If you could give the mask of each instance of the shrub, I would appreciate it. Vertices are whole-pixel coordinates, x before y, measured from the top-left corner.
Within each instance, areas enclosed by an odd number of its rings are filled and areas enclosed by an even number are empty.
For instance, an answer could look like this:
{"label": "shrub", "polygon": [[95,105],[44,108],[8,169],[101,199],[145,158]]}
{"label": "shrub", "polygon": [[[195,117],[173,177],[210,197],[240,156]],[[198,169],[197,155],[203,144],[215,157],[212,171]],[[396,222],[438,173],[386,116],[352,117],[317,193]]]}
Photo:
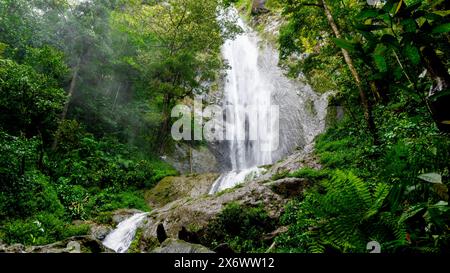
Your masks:
{"label": "shrub", "polygon": [[43,245],[52,243],[73,236],[86,235],[89,230],[89,225],[84,225],[74,226],[66,223],[65,221],[53,214],[43,213],[24,220],[17,220],[5,223],[2,228],[3,240],[8,244],[20,243],[27,245]]}
{"label": "shrub", "polygon": [[132,209],[137,209],[148,212],[149,208],[145,201],[142,191],[119,192],[115,192],[110,189],[108,190],[104,190],[97,194],[92,197],[89,202],[88,208],[91,213],[96,214],[103,212],[113,211],[119,209],[125,208]]}
{"label": "shrub", "polygon": [[326,192],[322,194],[316,189],[309,192],[306,196],[304,201],[293,201],[287,208],[286,212],[282,218],[282,223],[290,226],[288,233],[284,234],[277,238],[280,251],[313,252],[326,252],[332,250],[342,252],[364,252],[368,242],[375,240],[387,244],[402,245],[406,244],[406,230],[403,222],[393,214],[382,210],[391,187],[384,183],[373,185],[364,182],[351,173],[336,171],[330,180],[323,180],[322,185]]}
{"label": "shrub", "polygon": [[208,226],[202,239],[203,243],[213,248],[222,243],[227,243],[235,252],[261,252],[266,250],[269,246],[262,239],[263,235],[274,230],[275,225],[275,221],[268,216],[266,211],[261,207],[245,207],[235,203],[229,203],[223,210]]}

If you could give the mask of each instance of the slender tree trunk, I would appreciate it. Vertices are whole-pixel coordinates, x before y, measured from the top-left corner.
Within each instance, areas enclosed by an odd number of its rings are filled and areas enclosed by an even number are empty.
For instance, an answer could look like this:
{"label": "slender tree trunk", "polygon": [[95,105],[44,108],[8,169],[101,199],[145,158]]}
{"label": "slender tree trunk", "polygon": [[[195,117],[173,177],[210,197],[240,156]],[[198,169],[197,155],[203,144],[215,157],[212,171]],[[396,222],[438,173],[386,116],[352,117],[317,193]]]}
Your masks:
{"label": "slender tree trunk", "polygon": [[[81,56],[77,61],[76,67],[74,69],[69,89],[68,96],[63,111],[61,115],[60,124],[66,120],[67,115],[71,100],[74,94],[76,89],[76,85],[79,72],[81,63]],[[55,136],[52,146],[52,147],[53,152],[56,148],[58,144],[58,140]]]}
{"label": "slender tree trunk", "polygon": [[[364,115],[368,126],[371,133],[374,138],[375,142],[377,142],[376,130],[372,112],[372,107],[364,89],[362,83],[361,79],[355,67],[354,66],[353,61],[349,53],[346,49],[342,48],[341,50],[345,61],[351,73],[355,80],[359,93],[359,94],[364,111]],[[322,5],[329,24],[333,31],[335,36],[339,39],[342,37],[338,27],[330,10],[325,0],[321,0]]]}
{"label": "slender tree trunk", "polygon": [[158,141],[160,145],[159,152],[161,154],[164,152],[165,146],[166,135],[168,131],[170,123],[170,106],[172,99],[172,95],[168,92],[164,95],[163,106],[163,116],[162,125],[159,134],[159,141]]}

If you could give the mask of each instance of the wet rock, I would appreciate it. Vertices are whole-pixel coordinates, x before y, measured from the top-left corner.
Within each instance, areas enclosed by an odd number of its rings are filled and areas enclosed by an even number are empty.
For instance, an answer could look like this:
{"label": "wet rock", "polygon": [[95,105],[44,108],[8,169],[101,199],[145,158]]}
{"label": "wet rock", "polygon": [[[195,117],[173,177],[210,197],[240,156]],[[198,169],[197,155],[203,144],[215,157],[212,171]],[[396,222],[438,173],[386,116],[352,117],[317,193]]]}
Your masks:
{"label": "wet rock", "polygon": [[311,184],[311,183],[308,179],[300,178],[286,178],[278,180],[271,182],[265,184],[270,187],[274,192],[287,198],[297,197],[298,196],[302,195],[306,188],[308,188]]}
{"label": "wet rock", "polygon": [[161,247],[157,248],[152,251],[152,253],[186,253],[184,254],[191,253],[214,253],[214,252],[203,246],[198,244],[193,244],[185,242],[185,241],[173,239],[168,239],[162,243]]}
{"label": "wet rock", "polygon": [[143,212],[136,209],[121,209],[116,211],[114,211],[112,216],[112,220],[115,225],[117,225],[123,221],[131,217],[136,214],[141,213]]}
{"label": "wet rock", "polygon": [[112,230],[113,229],[109,226],[93,224],[91,224],[90,233],[93,237],[100,241],[104,240],[107,236]]}

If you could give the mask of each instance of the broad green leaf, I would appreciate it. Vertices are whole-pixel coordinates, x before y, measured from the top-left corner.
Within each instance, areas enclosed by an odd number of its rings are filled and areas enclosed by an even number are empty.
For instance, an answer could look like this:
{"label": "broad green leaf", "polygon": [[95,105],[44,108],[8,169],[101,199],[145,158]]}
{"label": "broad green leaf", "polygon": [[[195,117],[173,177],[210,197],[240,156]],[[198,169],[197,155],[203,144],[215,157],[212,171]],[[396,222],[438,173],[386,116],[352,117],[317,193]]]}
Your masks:
{"label": "broad green leaf", "polygon": [[379,10],[377,9],[363,9],[356,17],[356,19],[362,20],[366,20],[366,19],[375,17],[379,14]]}
{"label": "broad green leaf", "polygon": [[438,34],[439,33],[445,33],[450,31],[450,23],[444,23],[446,24],[442,24],[434,28],[433,27],[432,33]]}
{"label": "broad green leaf", "polygon": [[403,20],[401,23],[405,32],[409,32],[412,33],[416,32],[417,28],[416,27],[416,22],[412,19],[405,19],[407,20]]}
{"label": "broad green leaf", "polygon": [[381,55],[376,55],[376,54],[372,57],[374,57],[374,61],[377,67],[380,72],[387,72],[387,66],[386,59]]}
{"label": "broad green leaf", "polygon": [[343,39],[333,38],[333,40],[338,47],[351,51],[354,51],[356,49],[356,45],[350,41]]}
{"label": "broad green leaf", "polygon": [[422,174],[418,176],[418,178],[424,181],[431,183],[442,184],[442,176],[440,174],[434,173],[425,173],[427,174]]}
{"label": "broad green leaf", "polygon": [[403,49],[403,52],[406,57],[414,64],[416,65],[419,64],[421,59],[420,56],[419,50],[415,46],[410,44],[406,44]]}

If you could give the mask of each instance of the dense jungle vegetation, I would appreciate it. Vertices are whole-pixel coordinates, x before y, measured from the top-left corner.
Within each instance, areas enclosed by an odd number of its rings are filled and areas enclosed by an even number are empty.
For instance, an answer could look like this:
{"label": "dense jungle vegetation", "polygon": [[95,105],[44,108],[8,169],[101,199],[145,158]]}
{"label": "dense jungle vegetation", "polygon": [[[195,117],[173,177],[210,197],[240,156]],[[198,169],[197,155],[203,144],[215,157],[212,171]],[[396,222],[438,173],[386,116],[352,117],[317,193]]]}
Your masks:
{"label": "dense jungle vegetation", "polygon": [[170,110],[176,102],[194,94],[206,92],[224,66],[219,50],[224,41],[239,31],[230,21],[216,21],[217,6],[234,4],[249,21],[274,14],[284,20],[277,42],[280,53],[280,63],[291,77],[303,79],[318,92],[335,91],[329,104],[345,109],[344,120],[330,122],[329,130],[317,139],[315,151],[323,169],[301,169],[291,174],[279,174],[278,178],[286,176],[307,178],[315,183],[304,195],[290,201],[281,219],[270,219],[261,207],[245,208],[231,203],[209,227],[212,231],[205,242],[227,242],[236,252],[264,252],[270,247],[258,239],[278,226],[286,226],[288,231],[275,238],[274,252],[367,252],[366,246],[369,241],[378,241],[385,253],[448,253],[450,249],[450,211],[448,206],[450,175],[450,62],[450,2],[443,0],[395,0],[377,1],[355,0],[267,0],[263,11],[255,11],[251,0],[229,0],[219,3],[215,0],[193,0],[141,1],[103,0],[74,2],[63,0],[0,0],[0,241],[10,244],[43,245],[88,232],[88,225],[73,225],[74,220],[101,221],[102,217],[118,208],[135,208],[145,211],[150,210],[143,197],[143,190],[152,187],[164,177],[177,175],[177,170],[160,160],[160,154],[172,144],[168,134],[171,125]]}
{"label": "dense jungle vegetation", "polygon": [[255,12],[252,1],[234,1],[252,21],[264,21],[264,16],[279,13],[286,22],[281,28],[278,41],[281,62],[292,77],[301,76],[319,92],[335,90],[337,94],[329,103],[345,107],[346,117],[332,126],[316,142],[316,153],[323,166],[323,170],[301,169],[293,174],[280,174],[277,178],[287,176],[308,178],[316,183],[304,196],[290,202],[279,224],[289,226],[288,232],[276,237],[277,251],[309,253],[366,252],[366,244],[371,241],[379,242],[384,253],[448,253],[450,248],[448,192],[450,160],[449,122],[450,88],[449,62],[450,50],[450,6],[448,1],[416,0],[359,1],[355,0],[338,1],[282,0],[266,1],[266,10]]}
{"label": "dense jungle vegetation", "polygon": [[86,234],[88,226],[71,226],[73,220],[95,219],[117,208],[135,208],[148,211],[141,189],[151,187],[165,176],[178,174],[173,168],[159,159],[161,148],[165,146],[171,106],[179,99],[204,89],[201,83],[213,80],[221,63],[219,49],[226,34],[216,20],[217,1],[170,1],[171,7],[157,1],[144,5],[139,1],[102,0],[98,1],[79,1],[1,0],[0,5],[0,180],[0,239],[7,243],[46,244],[74,235]]}

